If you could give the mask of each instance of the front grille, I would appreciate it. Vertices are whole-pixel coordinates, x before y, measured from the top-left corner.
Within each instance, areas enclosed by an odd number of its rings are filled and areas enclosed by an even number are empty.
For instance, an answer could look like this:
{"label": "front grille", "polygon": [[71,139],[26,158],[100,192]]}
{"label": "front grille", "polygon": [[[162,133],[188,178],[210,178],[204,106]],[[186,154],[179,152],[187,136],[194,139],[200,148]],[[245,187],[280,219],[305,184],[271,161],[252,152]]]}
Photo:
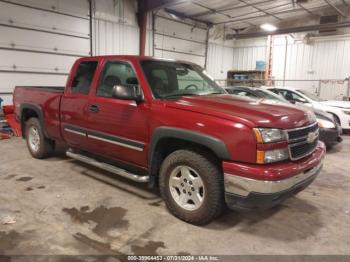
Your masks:
{"label": "front grille", "polygon": [[310,143],[305,143],[292,146],[294,145],[291,145],[290,147],[290,152],[293,159],[298,159],[303,157],[307,155],[313,151],[317,145],[318,139],[316,139],[313,143],[309,144]]}
{"label": "front grille", "polygon": [[[312,153],[315,149],[317,145],[319,132],[318,124],[316,122],[315,124],[308,126],[300,128],[295,129],[287,130],[289,145],[290,159],[295,160],[300,159]],[[316,137],[314,141],[309,141],[309,134],[311,133],[313,132]]]}
{"label": "front grille", "polygon": [[293,129],[288,131],[288,137],[289,141],[292,141],[299,140],[305,137],[310,133],[308,132],[314,132],[318,130],[318,125],[316,122],[315,124],[308,126],[304,128]]}

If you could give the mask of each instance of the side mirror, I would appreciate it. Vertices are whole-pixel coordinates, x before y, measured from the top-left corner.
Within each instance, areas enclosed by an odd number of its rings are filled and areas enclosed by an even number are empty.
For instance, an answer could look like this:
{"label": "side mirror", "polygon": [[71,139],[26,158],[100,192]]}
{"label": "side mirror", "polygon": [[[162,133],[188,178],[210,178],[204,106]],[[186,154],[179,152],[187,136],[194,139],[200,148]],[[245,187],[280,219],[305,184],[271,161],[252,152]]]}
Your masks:
{"label": "side mirror", "polygon": [[143,97],[141,92],[138,86],[130,86],[132,85],[127,86],[121,85],[117,85],[113,87],[112,95],[114,99],[115,98],[123,100],[133,100],[137,102],[139,102],[143,101]]}

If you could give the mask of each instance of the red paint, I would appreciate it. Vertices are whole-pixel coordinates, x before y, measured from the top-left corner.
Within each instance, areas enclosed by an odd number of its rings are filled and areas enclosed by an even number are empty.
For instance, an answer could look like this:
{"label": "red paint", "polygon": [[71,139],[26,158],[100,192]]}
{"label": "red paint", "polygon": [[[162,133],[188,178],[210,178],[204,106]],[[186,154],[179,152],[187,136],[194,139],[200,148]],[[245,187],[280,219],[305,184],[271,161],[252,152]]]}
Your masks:
{"label": "red paint", "polygon": [[325,145],[320,141],[317,147],[313,154],[297,161],[286,161],[272,164],[264,165],[242,163],[232,162],[223,161],[223,169],[224,173],[232,174],[254,179],[259,180],[276,181],[285,179],[301,173],[313,167],[318,165],[321,161],[325,154]]}
{"label": "red paint", "polygon": [[[153,58],[139,56],[105,56],[101,57],[92,57],[79,59],[73,67],[63,94],[34,89],[22,88],[16,88],[14,94],[17,115],[19,115],[19,105],[23,103],[32,103],[41,108],[44,114],[44,124],[50,138],[57,140],[62,140],[73,146],[78,146],[84,149],[148,169],[148,154],[151,137],[155,129],[162,126],[181,128],[205,134],[222,140],[225,144],[231,157],[231,162],[223,162],[224,171],[248,177],[263,177],[270,180],[278,179],[295,174],[296,169],[312,167],[324,155],[324,149],[320,148],[311,156],[295,162],[287,161],[272,165],[255,165],[257,145],[255,136],[252,130],[253,127],[294,128],[310,124],[305,112],[292,106],[271,104],[260,102],[243,97],[236,97],[228,95],[213,95],[197,97],[184,97],[172,100],[161,100],[153,98],[151,90],[139,64],[141,60]],[[144,94],[144,101],[138,105],[133,101],[126,101],[109,98],[95,97],[96,88],[103,65],[108,60],[123,60],[132,64],[135,70]],[[140,152],[127,148],[109,144],[69,133],[63,130],[62,124],[69,124],[92,130],[141,142],[145,145],[144,151]],[[90,60],[96,60],[99,64],[88,95],[79,95],[70,93],[70,88],[78,63]],[[87,108],[92,104],[98,104],[101,111],[97,114],[91,113]],[[275,148],[282,146],[277,144]]]}

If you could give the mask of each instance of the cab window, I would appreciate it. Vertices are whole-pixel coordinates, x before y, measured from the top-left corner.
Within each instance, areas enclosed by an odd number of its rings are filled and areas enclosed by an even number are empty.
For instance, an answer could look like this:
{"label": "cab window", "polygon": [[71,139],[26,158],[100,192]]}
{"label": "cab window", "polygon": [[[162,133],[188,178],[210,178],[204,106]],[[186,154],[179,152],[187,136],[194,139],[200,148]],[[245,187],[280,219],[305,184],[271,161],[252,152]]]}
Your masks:
{"label": "cab window", "polygon": [[86,95],[89,93],[91,85],[98,63],[97,61],[84,61],[79,64],[77,71],[72,83],[71,92],[74,93],[84,94]]}
{"label": "cab window", "polygon": [[112,98],[113,87],[117,85],[130,86],[138,86],[139,82],[137,78],[134,70],[130,64],[126,62],[118,61],[108,61],[105,65],[99,81],[98,88],[97,86],[96,96]]}

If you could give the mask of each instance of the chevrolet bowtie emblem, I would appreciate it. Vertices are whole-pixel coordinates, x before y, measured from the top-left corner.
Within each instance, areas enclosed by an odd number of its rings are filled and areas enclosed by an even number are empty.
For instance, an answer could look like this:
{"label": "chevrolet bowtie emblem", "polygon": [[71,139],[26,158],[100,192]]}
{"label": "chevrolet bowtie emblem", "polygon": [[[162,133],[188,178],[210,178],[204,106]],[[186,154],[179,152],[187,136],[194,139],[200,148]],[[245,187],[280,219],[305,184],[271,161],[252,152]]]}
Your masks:
{"label": "chevrolet bowtie emblem", "polygon": [[309,144],[313,143],[316,139],[317,137],[316,132],[311,132],[309,133],[308,133],[307,137],[307,141]]}

